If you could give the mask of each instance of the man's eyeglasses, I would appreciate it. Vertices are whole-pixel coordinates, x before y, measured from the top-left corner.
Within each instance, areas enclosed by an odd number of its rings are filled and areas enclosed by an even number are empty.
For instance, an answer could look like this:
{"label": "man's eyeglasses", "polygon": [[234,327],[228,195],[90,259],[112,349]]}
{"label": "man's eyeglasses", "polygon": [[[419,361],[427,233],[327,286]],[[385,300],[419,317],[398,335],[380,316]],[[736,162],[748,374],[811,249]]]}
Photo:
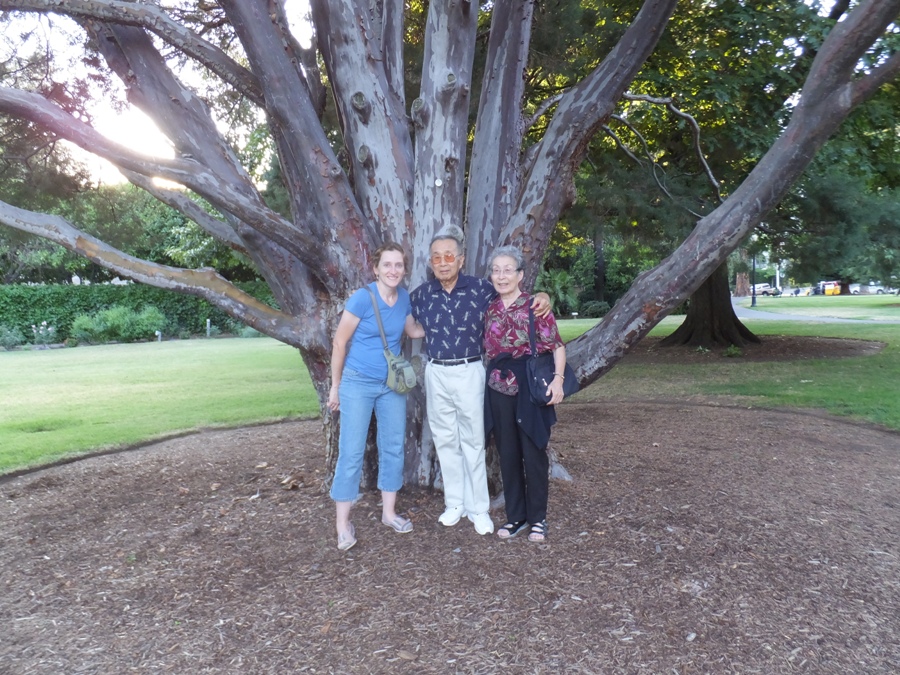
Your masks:
{"label": "man's eyeglasses", "polygon": [[449,264],[455,262],[457,255],[450,253],[441,254],[435,253],[431,255],[431,262],[436,265],[441,263],[442,261]]}

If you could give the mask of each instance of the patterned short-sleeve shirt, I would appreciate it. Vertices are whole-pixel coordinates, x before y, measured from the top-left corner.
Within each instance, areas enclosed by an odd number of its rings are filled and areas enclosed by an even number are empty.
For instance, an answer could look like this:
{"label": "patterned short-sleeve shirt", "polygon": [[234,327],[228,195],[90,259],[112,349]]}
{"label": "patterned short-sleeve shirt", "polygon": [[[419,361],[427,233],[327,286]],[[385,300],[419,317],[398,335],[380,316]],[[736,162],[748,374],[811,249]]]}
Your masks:
{"label": "patterned short-sleeve shirt", "polygon": [[[485,351],[489,360],[505,353],[516,359],[531,353],[529,335],[529,309],[533,296],[523,292],[508,308],[504,307],[502,299],[498,297],[490,303],[485,315],[484,332]],[[535,340],[538,353],[551,352],[564,344],[559,333],[555,317],[550,313],[543,317],[535,317]],[[493,369],[488,375],[488,386],[495,390],[508,395],[515,395],[518,390],[515,374],[508,370],[505,378],[500,369]]]}
{"label": "patterned short-sleeve shirt", "polygon": [[438,359],[458,359],[479,356],[483,353],[484,313],[489,303],[497,294],[489,280],[460,274],[452,291],[447,293],[436,278],[415,288],[410,295],[413,316],[425,329],[425,350],[428,357]]}

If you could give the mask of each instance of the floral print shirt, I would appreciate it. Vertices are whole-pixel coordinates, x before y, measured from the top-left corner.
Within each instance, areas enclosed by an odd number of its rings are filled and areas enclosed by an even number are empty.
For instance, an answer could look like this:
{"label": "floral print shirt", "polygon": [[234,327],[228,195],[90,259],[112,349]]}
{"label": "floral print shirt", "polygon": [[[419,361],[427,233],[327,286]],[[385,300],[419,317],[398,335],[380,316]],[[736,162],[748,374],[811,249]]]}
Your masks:
{"label": "floral print shirt", "polygon": [[[495,298],[487,308],[485,315],[484,347],[488,359],[492,360],[501,354],[509,354],[513,359],[531,354],[529,339],[529,307],[532,302],[532,295],[523,292],[508,308],[504,307],[501,297]],[[559,334],[555,318],[552,312],[543,317],[535,317],[535,339],[538,353],[551,352],[564,344]],[[504,378],[500,369],[493,369],[488,375],[488,386],[497,391],[511,396],[519,393],[515,375],[509,370]]]}

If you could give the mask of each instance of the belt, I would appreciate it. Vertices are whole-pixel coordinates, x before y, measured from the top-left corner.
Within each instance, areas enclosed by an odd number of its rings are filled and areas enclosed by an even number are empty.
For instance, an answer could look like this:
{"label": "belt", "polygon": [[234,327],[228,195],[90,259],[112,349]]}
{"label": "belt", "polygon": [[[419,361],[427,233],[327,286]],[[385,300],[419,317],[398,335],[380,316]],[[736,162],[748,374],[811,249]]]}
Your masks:
{"label": "belt", "polygon": [[439,359],[429,358],[427,362],[434,364],[445,366],[451,366],[471,363],[482,360],[482,356],[474,356],[458,359]]}

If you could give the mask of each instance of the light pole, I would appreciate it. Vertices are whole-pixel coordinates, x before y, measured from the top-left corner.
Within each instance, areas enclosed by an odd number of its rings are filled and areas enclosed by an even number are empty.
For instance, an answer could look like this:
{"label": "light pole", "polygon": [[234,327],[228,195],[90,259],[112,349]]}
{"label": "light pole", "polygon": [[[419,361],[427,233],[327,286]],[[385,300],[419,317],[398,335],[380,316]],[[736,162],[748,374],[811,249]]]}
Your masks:
{"label": "light pole", "polygon": [[751,307],[756,307],[756,285],[755,281],[756,263],[756,256],[754,252],[752,259],[751,291]]}

